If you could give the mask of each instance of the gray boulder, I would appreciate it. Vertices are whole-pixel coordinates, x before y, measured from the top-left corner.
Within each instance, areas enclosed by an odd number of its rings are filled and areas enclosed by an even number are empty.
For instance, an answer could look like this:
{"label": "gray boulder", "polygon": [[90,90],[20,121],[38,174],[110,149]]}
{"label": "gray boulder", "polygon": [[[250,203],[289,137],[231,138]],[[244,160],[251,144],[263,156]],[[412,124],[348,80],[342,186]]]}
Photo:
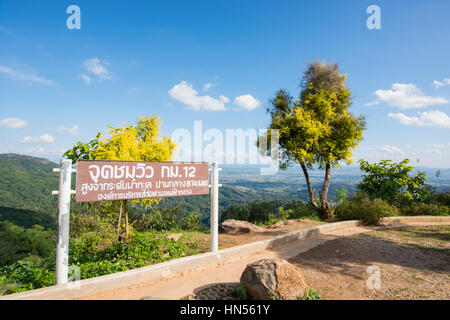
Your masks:
{"label": "gray boulder", "polygon": [[304,296],[308,293],[307,286],[303,274],[298,268],[284,260],[278,259],[263,259],[248,265],[241,276],[240,281],[250,295],[257,300],[270,300],[274,299],[281,300],[294,300]]}

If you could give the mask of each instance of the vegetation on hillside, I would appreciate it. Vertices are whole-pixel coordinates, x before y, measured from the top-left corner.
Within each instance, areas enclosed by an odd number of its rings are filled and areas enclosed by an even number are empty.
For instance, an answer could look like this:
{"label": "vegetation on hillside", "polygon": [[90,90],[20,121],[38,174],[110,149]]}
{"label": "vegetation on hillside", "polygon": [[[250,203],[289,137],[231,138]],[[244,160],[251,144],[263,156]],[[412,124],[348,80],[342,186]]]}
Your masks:
{"label": "vegetation on hillside", "polygon": [[14,154],[0,154],[0,206],[35,211],[46,212],[55,217],[57,210],[57,198],[51,194],[52,190],[57,190],[59,178],[57,174],[51,172],[57,165],[45,159],[30,157]]}

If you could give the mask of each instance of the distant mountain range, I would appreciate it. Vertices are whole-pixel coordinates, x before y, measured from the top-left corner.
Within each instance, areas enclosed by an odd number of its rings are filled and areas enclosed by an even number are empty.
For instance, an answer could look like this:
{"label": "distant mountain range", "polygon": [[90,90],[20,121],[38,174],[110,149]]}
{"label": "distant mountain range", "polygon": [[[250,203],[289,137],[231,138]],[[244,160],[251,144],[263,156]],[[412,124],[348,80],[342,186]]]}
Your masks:
{"label": "distant mountain range", "polygon": [[[15,220],[16,224],[28,227],[34,223],[44,225],[50,228],[55,225],[57,213],[57,197],[51,194],[52,190],[58,190],[59,175],[52,170],[59,165],[46,159],[10,153],[11,154],[0,154],[0,220]],[[303,176],[299,167],[292,167],[284,171],[279,171],[274,175],[260,175],[260,166],[250,165],[221,165],[220,182],[224,185],[220,189],[219,201],[220,209],[224,209],[231,204],[242,204],[254,201],[271,200],[309,200]],[[338,190],[345,188],[349,194],[354,191],[357,183],[361,180],[361,173],[356,166],[348,166],[333,171],[329,195],[329,200],[334,200]],[[164,207],[181,206],[184,214],[191,212],[197,212],[206,220],[209,216],[209,196],[166,198],[159,204]],[[431,184],[442,191],[450,191],[450,169],[440,169],[440,178],[435,177],[436,168],[416,168],[420,170],[427,172]],[[311,172],[313,186],[316,190],[320,190],[323,179],[323,172],[315,170]],[[72,209],[81,208],[73,202]],[[144,209],[135,208],[140,212]]]}

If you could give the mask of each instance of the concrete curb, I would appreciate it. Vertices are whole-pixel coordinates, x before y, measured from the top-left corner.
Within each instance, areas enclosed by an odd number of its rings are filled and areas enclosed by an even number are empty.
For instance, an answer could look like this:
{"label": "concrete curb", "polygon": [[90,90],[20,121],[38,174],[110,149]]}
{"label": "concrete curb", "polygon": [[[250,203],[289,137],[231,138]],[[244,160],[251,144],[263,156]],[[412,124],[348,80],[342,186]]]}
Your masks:
{"label": "concrete curb", "polygon": [[[331,223],[307,229],[299,230],[268,239],[221,250],[217,253],[210,252],[202,254],[186,257],[140,268],[83,280],[63,285],[58,285],[0,297],[0,300],[15,300],[30,299],[35,300],[58,299],[77,299],[101,293],[126,287],[138,286],[140,283],[144,283],[160,279],[164,279],[176,275],[212,267],[255,254],[266,249],[274,248],[292,241],[311,237],[311,236],[336,230],[362,225],[361,221],[355,220]],[[450,223],[450,217],[390,217],[383,220],[386,224],[397,223],[422,222],[420,223],[446,222]]]}

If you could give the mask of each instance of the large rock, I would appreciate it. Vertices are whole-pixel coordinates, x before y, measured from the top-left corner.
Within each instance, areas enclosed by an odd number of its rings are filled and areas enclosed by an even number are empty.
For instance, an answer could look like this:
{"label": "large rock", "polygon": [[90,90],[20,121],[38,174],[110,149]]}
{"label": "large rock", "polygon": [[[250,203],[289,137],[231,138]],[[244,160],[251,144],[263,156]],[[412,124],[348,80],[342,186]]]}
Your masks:
{"label": "large rock", "polygon": [[229,234],[247,233],[256,232],[261,232],[265,231],[265,229],[261,227],[255,225],[249,222],[245,221],[230,219],[226,219],[228,220],[223,221],[221,225],[221,230],[226,233]]}
{"label": "large rock", "polygon": [[274,299],[285,300],[294,300],[307,294],[307,286],[303,275],[300,270],[293,265],[284,260],[278,259],[263,259],[248,265],[241,276],[240,281],[247,291],[254,299],[261,300],[270,300]]}

